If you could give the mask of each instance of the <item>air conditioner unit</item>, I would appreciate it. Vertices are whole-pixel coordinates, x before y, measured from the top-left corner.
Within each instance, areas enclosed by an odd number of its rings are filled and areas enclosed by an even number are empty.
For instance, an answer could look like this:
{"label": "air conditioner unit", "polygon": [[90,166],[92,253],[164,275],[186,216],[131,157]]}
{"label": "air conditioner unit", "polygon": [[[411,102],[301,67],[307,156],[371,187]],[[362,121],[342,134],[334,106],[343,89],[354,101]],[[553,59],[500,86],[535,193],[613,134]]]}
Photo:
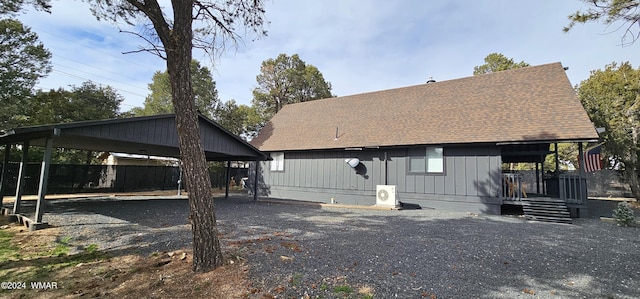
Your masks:
{"label": "air conditioner unit", "polygon": [[395,185],[377,185],[376,192],[376,205],[379,206],[395,208],[399,206],[397,198],[396,187]]}

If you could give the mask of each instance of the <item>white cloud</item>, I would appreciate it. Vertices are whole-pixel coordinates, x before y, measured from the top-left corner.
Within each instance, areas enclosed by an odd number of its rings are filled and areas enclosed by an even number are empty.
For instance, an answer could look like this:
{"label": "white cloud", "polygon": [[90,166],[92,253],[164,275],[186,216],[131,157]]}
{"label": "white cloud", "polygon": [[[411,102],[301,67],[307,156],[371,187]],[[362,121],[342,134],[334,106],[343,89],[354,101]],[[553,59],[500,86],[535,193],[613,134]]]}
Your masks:
{"label": "white cloud", "polygon": [[[331,0],[317,1],[276,0],[266,4],[269,36],[253,41],[249,38],[236,50],[231,50],[224,54],[212,65],[197,52],[194,57],[211,68],[222,100],[234,99],[240,103],[249,104],[261,62],[282,53],[299,55],[305,62],[315,65],[332,84],[334,94],[345,95],[424,83],[430,76],[439,81],[470,76],[474,66],[480,65],[487,54],[494,52],[535,65],[559,61],[570,68],[567,73],[572,83],[577,84],[588,78],[590,72],[614,61],[629,61],[636,67],[640,66],[637,51],[640,44],[620,48],[620,32],[602,34],[608,29],[597,23],[578,25],[568,34],[561,31],[568,23],[567,16],[583,7],[581,1],[528,1],[522,0],[466,1],[421,1],[417,0],[389,1],[376,0],[364,1]],[[166,69],[164,61],[149,54],[120,54],[135,49],[143,42],[133,36],[121,33],[110,23],[96,21],[83,1],[54,2],[53,14],[30,12],[20,18],[38,33],[45,44],[54,54],[54,72],[38,85],[47,88],[62,87],[89,79],[118,88],[127,99],[123,111],[141,105],[153,72]]]}

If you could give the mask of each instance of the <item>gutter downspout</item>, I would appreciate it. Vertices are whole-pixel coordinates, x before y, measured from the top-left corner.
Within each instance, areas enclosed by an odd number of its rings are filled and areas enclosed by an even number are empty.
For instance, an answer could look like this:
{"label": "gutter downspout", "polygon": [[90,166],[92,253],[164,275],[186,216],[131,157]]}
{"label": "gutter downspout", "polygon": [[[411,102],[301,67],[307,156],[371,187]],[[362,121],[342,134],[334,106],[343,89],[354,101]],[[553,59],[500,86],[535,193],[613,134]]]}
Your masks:
{"label": "gutter downspout", "polygon": [[388,158],[387,151],[385,151],[384,154],[384,185],[388,185]]}

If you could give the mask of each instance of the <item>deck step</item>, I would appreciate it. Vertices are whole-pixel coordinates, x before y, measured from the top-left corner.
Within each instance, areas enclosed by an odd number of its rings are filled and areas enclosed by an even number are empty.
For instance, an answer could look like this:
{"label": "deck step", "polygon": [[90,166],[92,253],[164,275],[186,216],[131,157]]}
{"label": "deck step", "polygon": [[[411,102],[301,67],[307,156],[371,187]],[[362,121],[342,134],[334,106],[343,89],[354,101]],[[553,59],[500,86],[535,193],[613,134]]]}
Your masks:
{"label": "deck step", "polygon": [[561,199],[557,198],[543,197],[538,197],[536,198],[522,198],[522,201],[528,203],[565,203],[565,201]]}
{"label": "deck step", "polygon": [[569,215],[569,213],[566,209],[558,208],[539,208],[523,207],[524,212],[525,211],[528,211],[534,213],[540,213],[559,214],[565,214]]}
{"label": "deck step", "polygon": [[563,200],[554,198],[522,198],[522,206],[525,219],[535,221],[559,223],[572,223],[570,214],[565,202]]}
{"label": "deck step", "polygon": [[532,221],[549,222],[556,223],[560,223],[571,224],[572,222],[570,218],[552,217],[537,216],[525,215],[525,219]]}
{"label": "deck step", "polygon": [[545,208],[550,209],[556,209],[565,210],[566,206],[567,205],[561,204],[557,204],[539,203],[541,204],[536,203],[532,204],[528,203],[523,203],[522,206],[524,208],[536,208],[541,209]]}
{"label": "deck step", "polygon": [[566,208],[564,209],[561,207],[537,207],[523,206],[523,210],[534,211],[543,211],[552,213],[556,212],[557,213],[567,212]]}

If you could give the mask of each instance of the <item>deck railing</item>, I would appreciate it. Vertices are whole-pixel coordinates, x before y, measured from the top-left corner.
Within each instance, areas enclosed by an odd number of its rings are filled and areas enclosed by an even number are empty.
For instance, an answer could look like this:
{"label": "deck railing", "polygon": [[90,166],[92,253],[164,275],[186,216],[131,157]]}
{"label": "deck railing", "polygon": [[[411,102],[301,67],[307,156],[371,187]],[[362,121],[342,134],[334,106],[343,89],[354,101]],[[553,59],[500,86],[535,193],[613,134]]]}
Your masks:
{"label": "deck railing", "polygon": [[[558,176],[544,179],[548,191],[547,196],[559,198],[566,202],[568,204],[585,204],[587,200],[587,187],[586,178],[580,176],[572,173],[570,174],[561,174]],[[523,183],[523,177],[521,174],[513,173],[502,173],[503,180],[502,183],[502,196],[505,201],[520,201],[527,196]]]}
{"label": "deck railing", "polygon": [[522,182],[522,175],[513,173],[505,173],[503,175],[502,190],[502,194],[504,199],[510,201],[521,201],[523,197],[527,197],[526,193],[524,190]]}
{"label": "deck railing", "polygon": [[586,178],[582,178],[578,175],[572,174],[559,174],[559,192],[560,198],[564,200],[566,203],[575,204],[582,204],[586,203],[587,199],[587,187]]}

